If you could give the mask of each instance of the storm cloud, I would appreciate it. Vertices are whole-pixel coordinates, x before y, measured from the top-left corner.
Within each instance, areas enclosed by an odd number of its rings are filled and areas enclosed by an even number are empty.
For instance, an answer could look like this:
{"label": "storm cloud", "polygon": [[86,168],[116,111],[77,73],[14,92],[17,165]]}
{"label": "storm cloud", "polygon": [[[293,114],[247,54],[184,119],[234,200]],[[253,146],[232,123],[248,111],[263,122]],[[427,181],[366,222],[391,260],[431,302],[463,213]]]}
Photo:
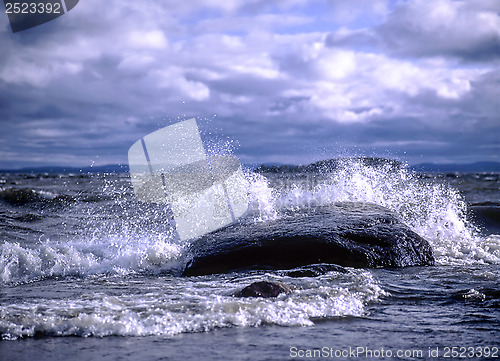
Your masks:
{"label": "storm cloud", "polygon": [[6,15],[0,17],[0,168],[49,165],[87,166],[91,164],[126,163],[128,147],[145,134],[183,119],[195,116],[208,142],[236,142],[235,152],[244,163],[274,162],[303,163],[345,155],[388,156],[410,162],[470,162],[482,160],[497,160],[500,150],[500,3],[494,0],[453,1],[315,0],[237,1],[110,1],[85,0],[63,17],[33,29],[12,34]]}

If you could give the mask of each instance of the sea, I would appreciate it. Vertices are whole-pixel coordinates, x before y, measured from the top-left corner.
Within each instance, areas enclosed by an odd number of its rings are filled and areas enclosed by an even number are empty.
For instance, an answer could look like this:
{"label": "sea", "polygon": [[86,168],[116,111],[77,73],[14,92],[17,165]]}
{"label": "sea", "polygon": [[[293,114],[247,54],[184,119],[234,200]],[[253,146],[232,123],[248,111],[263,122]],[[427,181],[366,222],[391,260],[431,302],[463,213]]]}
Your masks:
{"label": "sea", "polygon": [[[365,202],[389,208],[400,220],[431,244],[436,261],[434,266],[387,269],[333,269],[320,274],[293,277],[279,270],[241,270],[232,273],[184,277],[182,271],[191,257],[188,251],[189,241],[178,242],[170,213],[165,205],[142,203],[136,200],[128,173],[0,173],[0,361],[32,360],[78,361],[97,360],[472,360],[500,360],[500,173],[419,173],[405,166],[395,167],[388,162],[368,163],[358,159],[346,159],[333,168],[271,172],[245,170],[250,207],[245,219],[251,222],[269,222],[292,212],[343,202]],[[244,287],[256,281],[280,282],[291,287],[293,292],[273,298],[239,298],[234,295]]]}

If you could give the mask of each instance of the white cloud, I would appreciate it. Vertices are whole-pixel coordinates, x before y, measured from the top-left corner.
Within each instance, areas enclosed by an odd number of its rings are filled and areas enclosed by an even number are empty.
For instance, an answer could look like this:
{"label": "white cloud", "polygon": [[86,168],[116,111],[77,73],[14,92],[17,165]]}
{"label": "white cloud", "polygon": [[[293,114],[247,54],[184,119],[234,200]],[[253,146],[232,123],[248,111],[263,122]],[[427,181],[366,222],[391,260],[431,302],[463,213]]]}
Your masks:
{"label": "white cloud", "polygon": [[319,58],[316,64],[320,76],[324,76],[329,79],[334,80],[340,80],[356,75],[354,73],[358,67],[356,56],[353,51],[349,51],[326,48]]}
{"label": "white cloud", "polygon": [[[483,0],[473,2],[408,0],[394,7],[388,1],[342,0],[331,2],[298,0],[238,2],[110,1],[102,11],[95,11],[100,1],[86,0],[46,33],[0,33],[0,43],[7,50],[0,55],[0,111],[21,123],[34,118],[50,118],[50,113],[60,113],[51,125],[76,129],[75,123],[83,122],[97,134],[105,133],[106,137],[93,137],[91,143],[98,149],[111,139],[119,143],[136,137],[138,129],[144,133],[164,125],[150,119],[149,114],[165,112],[171,117],[219,115],[212,124],[248,145],[254,155],[246,154],[247,159],[282,152],[273,140],[279,133],[285,144],[311,142],[327,146],[332,140],[325,136],[339,127],[377,145],[399,145],[438,144],[443,139],[407,139],[412,137],[445,136],[452,122],[494,128],[500,84],[490,74],[497,68],[499,52],[492,47],[499,31],[498,2]],[[55,130],[40,131],[37,138],[55,141],[59,133]],[[28,139],[36,135],[14,125],[9,134],[23,134]],[[72,132],[82,145],[91,133],[78,131]],[[315,13],[320,5],[326,5],[330,12]],[[255,145],[258,140],[267,143],[266,147]],[[312,131],[311,123],[323,132]],[[29,100],[30,107],[21,106]]]}
{"label": "white cloud", "polygon": [[82,69],[82,64],[70,62],[59,62],[40,64],[34,59],[26,60],[21,57],[14,57],[9,59],[0,71],[0,79],[11,84],[23,84],[40,88],[47,86],[52,80],[68,75],[73,75],[79,73]]}
{"label": "white cloud", "polygon": [[152,31],[132,31],[129,35],[129,42],[132,47],[142,49],[163,49],[167,47],[168,42],[163,32],[159,30],[154,30]]}
{"label": "white cloud", "polygon": [[151,74],[156,80],[158,88],[165,88],[170,90],[169,96],[173,99],[181,99],[186,96],[197,101],[207,100],[210,95],[210,91],[208,87],[201,82],[186,79],[183,69],[176,67],[170,67],[158,70],[154,70]]}

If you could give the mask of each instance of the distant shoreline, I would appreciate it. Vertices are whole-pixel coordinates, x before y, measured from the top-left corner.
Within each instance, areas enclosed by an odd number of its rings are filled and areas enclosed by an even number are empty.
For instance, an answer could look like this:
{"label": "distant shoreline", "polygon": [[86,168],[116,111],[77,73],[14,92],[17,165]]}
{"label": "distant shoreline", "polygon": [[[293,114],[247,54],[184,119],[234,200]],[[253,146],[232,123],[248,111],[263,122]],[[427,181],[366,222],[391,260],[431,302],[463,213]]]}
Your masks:
{"label": "distant shoreline", "polygon": [[[57,173],[64,174],[73,173],[77,174],[98,173],[128,173],[129,169],[128,164],[109,164],[109,165],[86,167],[42,166],[44,167],[28,167],[17,169],[0,169],[0,173]],[[500,172],[500,162],[477,162],[465,164],[452,163],[448,164],[430,163],[423,163],[406,166],[411,170],[418,172],[429,173],[448,173],[459,172],[466,173],[489,172]],[[318,170],[325,167],[335,169],[340,162],[347,160],[347,158],[325,160],[305,165],[266,163],[258,165],[243,164],[244,168],[251,169],[263,173],[269,172],[273,173],[286,172],[301,172]],[[390,159],[365,157],[363,158],[353,158],[368,165],[373,165],[387,163],[394,165],[404,166],[400,161]]]}

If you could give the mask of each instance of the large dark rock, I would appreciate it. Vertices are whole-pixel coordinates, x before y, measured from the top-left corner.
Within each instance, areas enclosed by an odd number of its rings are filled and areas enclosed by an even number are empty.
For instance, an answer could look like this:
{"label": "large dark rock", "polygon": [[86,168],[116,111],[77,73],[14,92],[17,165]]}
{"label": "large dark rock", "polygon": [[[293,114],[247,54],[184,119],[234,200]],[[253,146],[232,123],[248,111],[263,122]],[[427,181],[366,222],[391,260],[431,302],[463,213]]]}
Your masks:
{"label": "large dark rock", "polygon": [[381,206],[363,203],[338,203],[332,206],[312,208],[305,212],[298,212],[286,214],[274,221],[255,223],[247,220],[216,231],[193,241],[190,247],[192,258],[182,273],[187,276],[208,274],[250,269],[289,269],[311,264],[324,263],[350,267],[367,268],[384,268],[429,265],[434,263],[432,250],[428,242],[407,227],[392,212]]}

